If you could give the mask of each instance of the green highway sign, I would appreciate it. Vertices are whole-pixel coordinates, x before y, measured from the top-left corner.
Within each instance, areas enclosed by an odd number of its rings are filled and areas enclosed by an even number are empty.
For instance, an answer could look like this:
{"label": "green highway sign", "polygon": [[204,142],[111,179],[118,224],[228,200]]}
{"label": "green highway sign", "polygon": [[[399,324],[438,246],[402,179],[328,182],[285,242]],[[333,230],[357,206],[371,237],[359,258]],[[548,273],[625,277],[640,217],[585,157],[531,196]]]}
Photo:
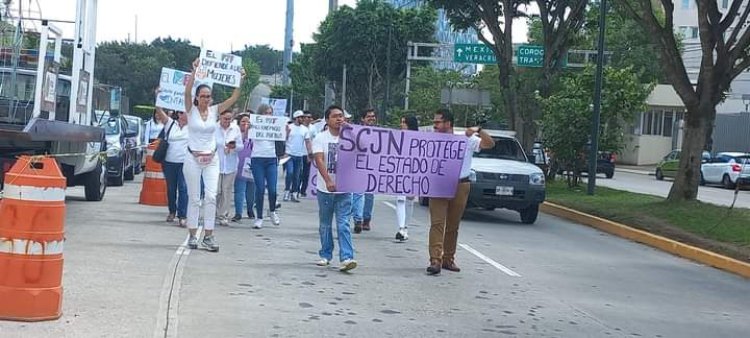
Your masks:
{"label": "green highway sign", "polygon": [[[517,66],[522,67],[534,67],[539,68],[543,66],[544,56],[544,50],[543,46],[537,45],[521,45],[517,48],[516,57],[516,61]],[[566,54],[562,61],[562,67],[567,67],[567,56]]]}
{"label": "green highway sign", "polygon": [[454,54],[453,61],[459,63],[488,64],[496,64],[497,62],[496,58],[492,49],[484,44],[454,44]]}

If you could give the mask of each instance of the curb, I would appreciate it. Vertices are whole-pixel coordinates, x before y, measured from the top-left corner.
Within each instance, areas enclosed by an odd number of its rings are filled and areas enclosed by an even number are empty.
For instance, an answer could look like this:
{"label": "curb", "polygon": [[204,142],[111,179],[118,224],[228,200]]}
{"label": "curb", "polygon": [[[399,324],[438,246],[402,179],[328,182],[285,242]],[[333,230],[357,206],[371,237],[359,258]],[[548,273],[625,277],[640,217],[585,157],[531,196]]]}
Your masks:
{"label": "curb", "polygon": [[621,168],[617,168],[614,170],[625,172],[637,174],[650,176],[654,176],[655,175],[654,172],[650,172],[648,171],[635,169]]}
{"label": "curb", "polygon": [[549,202],[544,202],[541,206],[540,211],[601,230],[611,234],[645,244],[663,251],[729,272],[739,275],[746,278],[750,278],[750,263],[744,262],[706,250],[679,242],[657,235],[605,219],[584,213]]}

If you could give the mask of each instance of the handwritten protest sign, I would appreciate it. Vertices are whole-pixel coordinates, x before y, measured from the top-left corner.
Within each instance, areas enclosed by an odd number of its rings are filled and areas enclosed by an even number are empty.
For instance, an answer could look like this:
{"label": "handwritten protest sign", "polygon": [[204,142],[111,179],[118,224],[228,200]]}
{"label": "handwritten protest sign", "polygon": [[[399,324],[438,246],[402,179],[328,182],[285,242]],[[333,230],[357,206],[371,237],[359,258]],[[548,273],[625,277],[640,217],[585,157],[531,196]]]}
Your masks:
{"label": "handwritten protest sign", "polygon": [[266,104],[272,107],[273,111],[273,115],[278,116],[287,116],[286,112],[287,106],[287,99],[268,98],[264,97],[260,99],[262,104]]}
{"label": "handwritten protest sign", "polygon": [[[185,85],[190,77],[190,73],[184,72],[177,70],[163,67],[161,72],[160,81],[160,91],[156,98],[155,105],[162,108],[172,110],[181,111],[185,111],[184,97]],[[202,84],[206,84],[212,87],[212,83],[205,81],[195,81],[193,87],[192,93],[195,97],[195,89]]]}
{"label": "handwritten protest sign", "polygon": [[200,65],[196,72],[196,80],[204,81],[208,81],[232,87],[239,87],[242,67],[242,58],[233,54],[216,52],[211,50],[202,49],[200,56]]}
{"label": "handwritten protest sign", "polygon": [[249,135],[250,139],[259,140],[286,141],[286,126],[288,119],[284,117],[280,117],[271,115],[261,115],[251,114],[250,117],[251,122]]}
{"label": "handwritten protest sign", "polygon": [[317,180],[319,173],[317,165],[314,159],[311,160],[309,176],[308,177],[307,191],[306,192],[308,198],[313,199],[317,199]]}
{"label": "handwritten protest sign", "polygon": [[450,134],[406,131],[355,125],[347,125],[341,130],[338,154],[336,181],[337,190],[347,192],[418,196],[427,197],[454,197],[459,179],[459,175],[467,145],[467,138]]}

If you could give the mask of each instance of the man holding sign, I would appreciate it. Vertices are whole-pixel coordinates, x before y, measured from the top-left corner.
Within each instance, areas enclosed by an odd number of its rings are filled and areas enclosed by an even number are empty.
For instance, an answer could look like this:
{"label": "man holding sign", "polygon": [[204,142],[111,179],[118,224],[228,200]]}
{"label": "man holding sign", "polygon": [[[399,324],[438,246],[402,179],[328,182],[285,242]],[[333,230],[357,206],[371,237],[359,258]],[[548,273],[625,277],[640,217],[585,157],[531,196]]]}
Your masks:
{"label": "man holding sign", "polygon": [[[470,175],[473,153],[478,152],[482,149],[490,149],[494,147],[494,140],[480,127],[466,128],[467,146],[464,153],[458,181],[454,183],[447,181],[441,183],[447,185],[457,185],[455,195],[447,198],[430,198],[429,206],[431,225],[429,236],[429,244],[430,264],[426,272],[432,275],[440,273],[441,268],[456,272],[461,271],[455,262],[455,256],[459,224],[465,208],[470,190]],[[454,118],[451,112],[446,109],[441,109],[434,114],[433,123],[434,132],[453,134],[453,124]]]}

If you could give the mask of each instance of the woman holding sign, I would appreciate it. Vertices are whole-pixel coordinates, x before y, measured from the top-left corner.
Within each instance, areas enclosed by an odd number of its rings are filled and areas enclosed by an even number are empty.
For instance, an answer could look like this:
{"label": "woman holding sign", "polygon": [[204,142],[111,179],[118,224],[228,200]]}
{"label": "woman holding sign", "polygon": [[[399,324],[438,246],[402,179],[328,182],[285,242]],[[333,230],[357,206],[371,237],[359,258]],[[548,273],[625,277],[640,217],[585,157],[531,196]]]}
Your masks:
{"label": "woman holding sign", "polygon": [[[408,240],[407,226],[412,216],[414,207],[414,196],[404,196],[406,195],[396,197],[396,209],[398,230],[395,237],[399,241],[404,241]],[[415,116],[410,115],[401,118],[401,130],[407,130],[418,131],[419,127],[418,121]]]}
{"label": "woman holding sign", "polygon": [[[195,99],[191,93],[199,63],[199,58],[193,62],[192,73],[185,86],[185,110],[187,114],[189,135],[187,152],[183,168],[189,197],[187,226],[190,234],[188,242],[189,249],[198,249],[197,230],[201,204],[201,178],[204,183],[204,200],[202,205],[203,209],[205,232],[201,245],[210,251],[215,252],[219,250],[219,246],[216,242],[213,233],[216,214],[216,199],[220,172],[215,133],[218,128],[218,112],[227,110],[236,102],[240,95],[240,88],[245,76],[244,68],[240,73],[240,85],[235,88],[230,98],[217,105],[211,105],[212,99],[211,89],[208,85],[202,84],[195,89]],[[232,144],[226,146],[231,148]]]}
{"label": "woman holding sign", "polygon": [[[251,167],[255,185],[256,218],[253,227],[256,229],[261,229],[263,224],[263,198],[267,187],[268,192],[269,208],[273,225],[280,225],[280,219],[276,211],[278,168],[278,160],[276,152],[276,142],[271,140],[254,140],[253,149],[251,155]],[[273,115],[273,108],[266,104],[261,104],[257,110],[258,114],[265,115]]]}

